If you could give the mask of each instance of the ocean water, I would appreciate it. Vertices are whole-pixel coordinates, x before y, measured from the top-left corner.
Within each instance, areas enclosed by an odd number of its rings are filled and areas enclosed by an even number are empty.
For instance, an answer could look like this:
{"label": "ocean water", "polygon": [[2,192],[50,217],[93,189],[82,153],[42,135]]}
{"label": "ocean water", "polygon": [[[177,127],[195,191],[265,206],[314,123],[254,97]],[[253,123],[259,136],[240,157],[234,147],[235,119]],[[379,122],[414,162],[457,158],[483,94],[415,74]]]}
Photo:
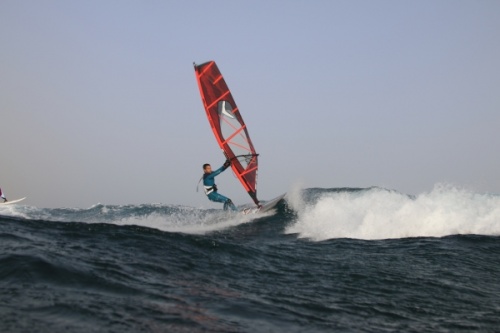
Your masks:
{"label": "ocean water", "polygon": [[221,211],[171,205],[114,206],[98,204],[87,209],[48,209],[25,206],[0,206],[0,332],[380,332],[500,332],[500,195],[475,193],[447,186],[436,186],[432,191],[413,196],[379,188],[355,189],[299,189],[291,191],[272,213],[249,216],[227,214]]}

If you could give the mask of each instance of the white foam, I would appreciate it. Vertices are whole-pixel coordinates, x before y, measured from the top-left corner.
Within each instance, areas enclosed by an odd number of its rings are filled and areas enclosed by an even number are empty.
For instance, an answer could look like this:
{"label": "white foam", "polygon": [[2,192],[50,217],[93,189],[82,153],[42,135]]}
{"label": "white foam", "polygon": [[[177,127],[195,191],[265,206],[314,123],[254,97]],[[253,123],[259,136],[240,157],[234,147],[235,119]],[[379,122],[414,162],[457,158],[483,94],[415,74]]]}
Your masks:
{"label": "white foam", "polygon": [[250,215],[227,213],[222,211],[191,209],[184,211],[167,215],[155,213],[145,216],[136,216],[126,217],[111,223],[119,225],[134,225],[143,226],[169,232],[176,232],[192,234],[204,234],[225,229],[249,222],[255,219],[270,215],[272,213],[267,213],[254,215]]}
{"label": "white foam", "polygon": [[500,235],[500,196],[489,194],[480,194],[450,186],[442,185],[436,185],[431,192],[421,194],[414,198],[396,192],[376,188],[359,192],[331,192],[321,195],[317,201],[307,204],[293,200],[289,201],[292,207],[297,211],[298,217],[296,221],[286,229],[286,233],[298,233],[300,237],[308,238],[315,241],[337,238],[352,238],[369,240],[380,239],[415,237],[440,237],[461,234]]}
{"label": "white foam", "polygon": [[12,205],[1,205],[0,208],[0,215],[7,216],[9,216],[21,218],[28,218],[29,215],[26,212],[26,210],[29,210],[30,206]]}
{"label": "white foam", "polygon": [[225,229],[253,221],[253,220],[274,214],[274,211],[248,215],[212,209],[201,209],[190,207],[163,204],[145,205],[109,206],[97,204],[87,209],[69,208],[50,209],[15,205],[0,207],[0,215],[55,222],[105,223],[119,225],[133,225],[157,229],[162,231],[195,234],[204,234]]}

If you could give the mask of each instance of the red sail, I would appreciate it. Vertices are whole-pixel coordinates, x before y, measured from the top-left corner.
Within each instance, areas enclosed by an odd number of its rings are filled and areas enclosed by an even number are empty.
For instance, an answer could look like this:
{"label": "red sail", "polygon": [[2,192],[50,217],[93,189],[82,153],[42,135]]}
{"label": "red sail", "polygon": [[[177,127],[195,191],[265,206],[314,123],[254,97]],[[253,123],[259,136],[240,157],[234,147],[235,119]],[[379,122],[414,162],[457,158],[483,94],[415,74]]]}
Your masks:
{"label": "red sail", "polygon": [[259,205],[256,193],[257,187],[258,156],[251,141],[245,124],[237,106],[223,77],[214,61],[210,61],[200,65],[194,65],[197,80],[205,110],[211,127],[218,143],[227,158],[231,160],[231,166],[233,171],[255,203]]}

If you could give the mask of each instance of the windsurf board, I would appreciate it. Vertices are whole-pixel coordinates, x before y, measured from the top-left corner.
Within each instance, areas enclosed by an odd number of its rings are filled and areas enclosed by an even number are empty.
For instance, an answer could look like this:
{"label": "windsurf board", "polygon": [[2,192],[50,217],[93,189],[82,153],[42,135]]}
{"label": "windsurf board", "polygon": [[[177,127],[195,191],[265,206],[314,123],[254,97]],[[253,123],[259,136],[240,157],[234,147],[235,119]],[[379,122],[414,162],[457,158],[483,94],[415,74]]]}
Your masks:
{"label": "windsurf board", "polygon": [[270,210],[276,207],[279,202],[285,197],[286,193],[284,193],[271,200],[268,201],[259,208],[247,208],[242,211],[243,214],[248,215],[246,214],[251,214],[262,213]]}
{"label": "windsurf board", "polygon": [[6,202],[0,203],[0,205],[8,205],[17,203],[27,198],[25,197],[22,198],[14,200],[10,200]]}

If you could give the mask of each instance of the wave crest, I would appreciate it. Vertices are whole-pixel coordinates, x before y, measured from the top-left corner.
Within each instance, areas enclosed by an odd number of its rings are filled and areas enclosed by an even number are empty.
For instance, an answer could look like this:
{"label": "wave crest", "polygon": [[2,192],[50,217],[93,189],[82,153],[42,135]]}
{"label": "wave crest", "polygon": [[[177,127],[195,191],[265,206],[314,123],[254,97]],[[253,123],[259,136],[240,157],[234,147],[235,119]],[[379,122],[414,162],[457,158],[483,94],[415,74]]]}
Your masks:
{"label": "wave crest", "polygon": [[467,190],[445,185],[438,184],[429,192],[414,196],[405,195],[398,192],[379,188],[359,189],[312,189],[304,192],[300,202],[296,197],[291,203],[297,212],[297,220],[286,229],[286,233],[298,233],[300,237],[309,238],[316,241],[337,238],[352,238],[369,240],[380,239],[415,237],[440,237],[461,234],[500,235],[500,196],[489,194],[479,194]]}

